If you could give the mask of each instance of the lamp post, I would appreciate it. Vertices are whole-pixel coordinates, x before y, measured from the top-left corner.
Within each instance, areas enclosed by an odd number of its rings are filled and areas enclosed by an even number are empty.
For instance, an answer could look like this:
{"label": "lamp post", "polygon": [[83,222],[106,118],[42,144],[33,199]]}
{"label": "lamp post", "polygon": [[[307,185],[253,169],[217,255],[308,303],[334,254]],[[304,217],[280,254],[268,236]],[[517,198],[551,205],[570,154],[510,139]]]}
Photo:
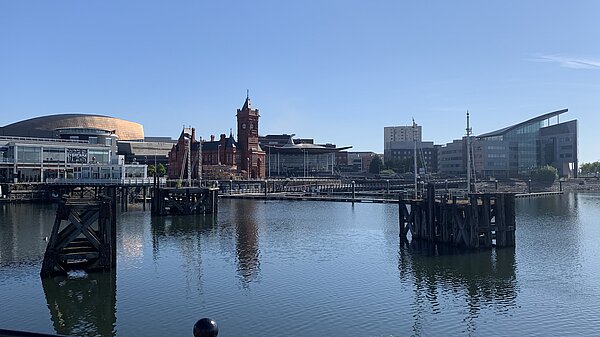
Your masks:
{"label": "lamp post", "polygon": [[221,144],[218,144],[217,151],[217,161],[218,165],[221,165],[221,161],[220,152]]}

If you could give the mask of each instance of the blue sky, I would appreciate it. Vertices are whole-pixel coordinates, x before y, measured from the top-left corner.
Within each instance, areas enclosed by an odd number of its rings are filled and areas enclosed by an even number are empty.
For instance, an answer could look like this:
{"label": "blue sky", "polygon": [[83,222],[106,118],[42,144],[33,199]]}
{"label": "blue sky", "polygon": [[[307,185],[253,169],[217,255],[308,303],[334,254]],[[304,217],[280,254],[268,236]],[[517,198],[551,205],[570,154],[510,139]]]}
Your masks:
{"label": "blue sky", "polygon": [[475,135],[488,132],[556,109],[570,109],[560,120],[579,119],[580,162],[600,160],[600,151],[594,146],[596,129],[600,122],[600,1],[204,1],[0,1],[0,125],[47,114],[78,112],[108,115],[143,123],[146,135],[177,137],[183,125],[195,126],[203,138],[235,129],[235,108],[241,108],[248,88],[254,105],[261,110],[260,134],[287,133],[343,146],[352,145],[355,150],[383,152],[383,126],[409,125],[413,116],[423,127],[424,138],[441,144],[464,135],[465,111],[469,109]]}

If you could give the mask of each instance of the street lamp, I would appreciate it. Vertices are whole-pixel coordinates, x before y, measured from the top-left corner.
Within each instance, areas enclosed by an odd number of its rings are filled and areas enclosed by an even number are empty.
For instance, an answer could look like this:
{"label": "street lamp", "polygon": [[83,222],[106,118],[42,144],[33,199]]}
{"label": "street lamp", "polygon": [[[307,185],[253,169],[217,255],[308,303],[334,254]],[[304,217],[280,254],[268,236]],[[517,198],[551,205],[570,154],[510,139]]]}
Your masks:
{"label": "street lamp", "polygon": [[218,165],[221,165],[221,163],[220,150],[221,144],[218,144],[217,151],[217,155],[218,159],[217,157],[218,160],[217,161]]}

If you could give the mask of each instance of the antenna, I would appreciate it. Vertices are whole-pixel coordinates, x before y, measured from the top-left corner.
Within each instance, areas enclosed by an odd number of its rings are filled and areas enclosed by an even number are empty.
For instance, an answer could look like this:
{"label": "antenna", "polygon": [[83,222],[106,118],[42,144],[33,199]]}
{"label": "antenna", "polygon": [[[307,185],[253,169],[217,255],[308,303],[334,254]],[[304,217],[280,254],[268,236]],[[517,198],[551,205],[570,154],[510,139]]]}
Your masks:
{"label": "antenna", "polygon": [[247,89],[247,100],[249,97],[249,89]]}
{"label": "antenna", "polygon": [[414,161],[413,165],[414,169],[414,199],[416,200],[418,196],[418,182],[417,151],[417,139],[416,134],[417,130],[415,121],[413,116],[412,121],[413,136],[414,146],[413,157]]}
{"label": "antenna", "polygon": [[471,159],[472,161],[471,154],[471,136],[472,130],[470,126],[470,115],[468,110],[467,108],[466,117],[467,124],[466,131],[466,144],[467,166],[467,193],[469,193],[473,192],[473,190],[471,184],[471,166],[472,164]]}

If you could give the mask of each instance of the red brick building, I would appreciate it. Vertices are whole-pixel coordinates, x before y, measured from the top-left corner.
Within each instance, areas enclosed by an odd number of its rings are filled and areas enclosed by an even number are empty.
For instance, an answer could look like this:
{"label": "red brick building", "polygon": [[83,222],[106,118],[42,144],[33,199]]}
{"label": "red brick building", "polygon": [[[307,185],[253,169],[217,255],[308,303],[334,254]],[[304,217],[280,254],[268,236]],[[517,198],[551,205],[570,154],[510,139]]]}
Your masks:
{"label": "red brick building", "polygon": [[172,148],[168,156],[168,172],[167,170],[168,179],[188,179],[188,175],[193,180],[199,178],[201,168],[199,165],[201,156],[200,145],[201,143],[195,139],[195,128],[184,128],[181,133],[176,144]]}
{"label": "red brick building", "polygon": [[219,140],[215,140],[215,137],[211,135],[211,141],[202,141],[202,148],[203,152],[202,156],[203,160],[203,165],[214,165],[237,166],[238,155],[237,150],[237,143],[231,133],[227,138],[225,134],[221,134]]}
{"label": "red brick building", "polygon": [[[247,96],[242,108],[237,110],[238,141],[236,142],[231,131],[229,137],[222,133],[217,141],[213,135],[210,141],[196,141],[194,128],[184,128],[178,140],[169,153],[168,179],[187,179],[189,171],[192,180],[202,176],[202,171],[236,171],[241,178],[261,179],[266,177],[265,170],[265,153],[260,146],[258,133],[259,121],[259,110],[252,107],[249,97]],[[197,164],[202,162],[202,168]]]}
{"label": "red brick building", "polygon": [[266,177],[265,170],[265,153],[260,146],[258,133],[259,125],[259,110],[252,107],[249,97],[248,95],[242,108],[237,110],[238,140],[238,146],[237,151],[239,155],[238,166],[239,171],[248,178],[262,178]]}

